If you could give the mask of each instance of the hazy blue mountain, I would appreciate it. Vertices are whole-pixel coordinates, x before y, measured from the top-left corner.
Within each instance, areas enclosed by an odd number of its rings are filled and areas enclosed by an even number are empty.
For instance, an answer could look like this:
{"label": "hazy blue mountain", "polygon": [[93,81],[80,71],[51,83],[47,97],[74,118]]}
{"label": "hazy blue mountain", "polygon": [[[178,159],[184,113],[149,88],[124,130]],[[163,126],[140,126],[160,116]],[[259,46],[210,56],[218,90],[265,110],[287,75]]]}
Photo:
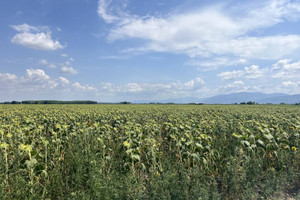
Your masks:
{"label": "hazy blue mountain", "polygon": [[[170,103],[170,102],[179,104],[182,103],[194,103],[215,104],[232,104],[236,103],[239,104],[243,102],[253,101],[260,104],[268,104],[266,103],[278,104],[283,103],[288,104],[292,104],[299,103],[300,101],[300,94],[294,95],[289,95],[282,93],[276,93],[268,94],[256,92],[257,93],[243,92],[239,92],[241,93],[236,93],[220,95],[202,99],[193,97],[180,98],[161,100],[152,101],[150,102],[157,103]],[[135,103],[151,103],[148,101],[140,101],[138,102],[132,102]]]}
{"label": "hazy blue mountain", "polygon": [[282,103],[291,104],[299,103],[300,101],[300,94],[295,94],[297,95],[284,95],[276,97],[263,99],[262,100],[261,99],[259,103],[269,103],[278,104]]}
{"label": "hazy blue mountain", "polygon": [[271,101],[269,102],[264,102],[267,103],[273,103],[273,98],[274,100],[279,97],[286,96],[285,94],[281,93],[266,94],[257,92],[258,93],[243,92],[239,92],[241,93],[236,93],[221,95],[219,95],[203,99],[202,100],[203,103],[214,104],[231,104],[243,102],[254,101],[260,103],[262,103],[264,99],[269,100]]}

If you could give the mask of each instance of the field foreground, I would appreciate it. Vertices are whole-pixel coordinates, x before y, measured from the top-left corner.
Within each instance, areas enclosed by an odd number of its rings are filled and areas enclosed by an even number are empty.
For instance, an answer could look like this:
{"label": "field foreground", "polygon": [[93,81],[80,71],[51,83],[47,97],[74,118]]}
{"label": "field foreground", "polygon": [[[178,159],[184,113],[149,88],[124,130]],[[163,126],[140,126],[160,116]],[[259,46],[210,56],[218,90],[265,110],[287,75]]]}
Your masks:
{"label": "field foreground", "polygon": [[140,105],[0,105],[0,199],[272,199],[279,196],[300,199],[300,155],[299,151],[300,117],[300,106],[244,105]]}

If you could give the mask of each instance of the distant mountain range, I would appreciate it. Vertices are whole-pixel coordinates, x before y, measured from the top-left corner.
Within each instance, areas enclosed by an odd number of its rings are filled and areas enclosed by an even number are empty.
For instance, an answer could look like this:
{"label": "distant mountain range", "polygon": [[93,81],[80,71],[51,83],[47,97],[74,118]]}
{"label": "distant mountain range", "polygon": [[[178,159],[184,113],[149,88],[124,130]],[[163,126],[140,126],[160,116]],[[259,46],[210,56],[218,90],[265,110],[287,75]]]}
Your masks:
{"label": "distant mountain range", "polygon": [[300,94],[298,95],[288,95],[281,93],[263,94],[265,93],[257,93],[239,92],[241,93],[236,93],[223,95],[219,95],[208,98],[202,99],[203,104],[204,103],[213,104],[229,104],[245,102],[252,101],[256,102],[260,104],[272,103],[273,104],[278,104],[282,103],[291,104],[300,102]]}
{"label": "distant mountain range", "polygon": [[[289,95],[282,93],[277,93],[267,94],[258,92],[254,93],[248,92],[239,92],[241,93],[236,93],[220,95],[215,96],[207,98],[198,98],[192,97],[182,98],[170,99],[158,101],[154,101],[152,102],[167,103],[194,103],[215,104],[232,104],[236,103],[239,104],[243,102],[253,101],[260,104],[265,104],[269,103],[274,104],[281,104],[279,103],[292,104],[299,103],[300,101],[300,94],[293,95]],[[148,103],[150,102],[143,101],[141,102],[137,102],[140,103]]]}

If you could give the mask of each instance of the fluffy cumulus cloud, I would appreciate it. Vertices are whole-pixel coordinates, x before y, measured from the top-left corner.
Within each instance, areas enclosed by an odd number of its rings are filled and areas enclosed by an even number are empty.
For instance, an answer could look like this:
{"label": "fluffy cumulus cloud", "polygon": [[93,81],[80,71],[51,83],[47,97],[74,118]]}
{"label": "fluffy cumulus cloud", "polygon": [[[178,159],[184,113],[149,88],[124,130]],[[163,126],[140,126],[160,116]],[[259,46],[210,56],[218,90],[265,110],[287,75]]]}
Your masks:
{"label": "fluffy cumulus cloud", "polygon": [[277,86],[278,89],[284,93],[289,94],[299,94],[300,88],[300,83],[299,78],[298,80],[292,81],[284,81],[280,84],[282,85]]}
{"label": "fluffy cumulus cloud", "polygon": [[233,70],[235,71],[231,71],[223,72],[217,75],[219,76],[224,80],[229,80],[239,78],[243,75],[243,71],[241,70]]}
{"label": "fluffy cumulus cloud", "polygon": [[15,74],[7,73],[0,73],[0,88],[2,91],[7,90],[9,91],[15,83],[17,80],[17,76]]}
{"label": "fluffy cumulus cloud", "polygon": [[217,74],[223,81],[224,86],[217,88],[216,92],[222,93],[227,92],[227,93],[231,92],[246,91],[270,93],[276,93],[299,94],[300,88],[300,61],[294,61],[290,59],[282,59],[269,66],[262,69],[256,65],[252,65],[248,67],[245,67],[241,70],[226,71],[221,73]]}
{"label": "fluffy cumulus cloud", "polygon": [[[89,99],[101,101],[120,101],[125,100],[136,101],[147,100],[145,101],[158,100],[164,100],[172,98],[193,97],[203,97],[209,91],[204,80],[199,77],[183,82],[178,81],[161,83],[140,83],[134,82],[119,84],[107,82],[100,84],[96,86],[87,84],[83,84],[77,81],[72,81],[62,76],[56,78],[49,75],[42,69],[33,69],[31,68],[26,70],[22,76],[18,76],[14,74],[6,73],[0,73],[0,101],[12,100],[36,99],[47,99],[55,97],[56,99],[60,99],[61,95],[64,99]],[[17,98],[22,97],[22,99]]]}
{"label": "fluffy cumulus cloud", "polygon": [[[133,38],[142,40],[146,43],[141,47],[134,47],[126,51],[149,51],[179,53],[187,55],[191,57],[208,57],[217,55],[226,56],[230,55],[242,58],[259,59],[279,59],[294,52],[300,48],[300,35],[294,34],[284,34],[257,36],[251,36],[252,32],[257,32],[274,26],[284,21],[299,20],[300,14],[300,2],[296,1],[282,0],[272,0],[259,2],[256,7],[240,8],[238,16],[230,13],[231,5],[221,4],[196,10],[184,12],[174,12],[166,15],[154,16],[141,16],[130,14],[126,10],[126,3],[119,6],[115,1],[109,0],[99,0],[98,5],[98,15],[107,23],[113,24],[108,34],[108,40],[113,41]],[[232,13],[237,12],[233,9]]]}
{"label": "fluffy cumulus cloud", "polygon": [[5,74],[0,73],[0,81],[3,82],[9,81],[13,81],[18,77],[16,75],[8,73],[3,73]]}
{"label": "fluffy cumulus cloud", "polygon": [[98,90],[97,88],[87,85],[82,85],[78,82],[75,82],[71,85],[77,90],[82,91],[86,91],[97,92]]}
{"label": "fluffy cumulus cloud", "polygon": [[294,62],[293,63],[291,59],[284,59],[280,60],[272,66],[271,70],[272,72],[272,77],[275,78],[285,79],[298,78],[299,80],[300,74],[300,61]]}
{"label": "fluffy cumulus cloud", "polygon": [[290,81],[284,81],[286,82],[282,82],[282,85],[285,87],[300,87],[300,81],[296,82]]}
{"label": "fluffy cumulus cloud", "polygon": [[8,73],[2,74],[0,72],[0,80],[2,92],[6,93],[15,92],[34,91],[45,89],[52,89],[56,88],[59,84],[56,80],[52,79],[49,75],[46,74],[44,70],[40,69],[27,69],[25,74],[22,76],[18,77],[17,75]]}
{"label": "fluffy cumulus cloud", "polygon": [[67,78],[63,77],[59,77],[59,79],[63,86],[65,86],[69,84],[70,82]]}
{"label": "fluffy cumulus cloud", "polygon": [[234,81],[234,82],[229,84],[223,87],[226,89],[229,88],[239,88],[244,85],[244,82],[242,81]]}
{"label": "fluffy cumulus cloud", "polygon": [[34,80],[42,82],[48,80],[49,80],[50,77],[43,71],[45,70],[37,69],[27,69],[26,72],[25,80],[26,79]]}
{"label": "fluffy cumulus cloud", "polygon": [[18,32],[16,35],[11,38],[11,42],[15,44],[21,45],[26,47],[38,50],[56,50],[64,48],[64,46],[57,40],[53,40],[52,38],[52,34],[48,27],[39,27],[31,26],[27,24],[24,24],[20,25],[12,25],[11,27]]}
{"label": "fluffy cumulus cloud", "polygon": [[264,71],[259,68],[260,67],[256,65],[252,65],[249,67],[245,67],[244,70],[245,78],[248,79],[255,79],[259,78],[263,76]]}
{"label": "fluffy cumulus cloud", "polygon": [[[265,88],[265,86],[254,84],[255,85],[251,85],[240,80],[238,80],[233,82],[232,82],[222,86],[218,87],[213,90],[213,94],[215,95],[224,94],[236,93],[241,92],[265,92],[269,93],[268,89],[270,88]],[[276,92],[283,91],[279,89],[278,89]],[[273,91],[270,92],[274,92],[274,89]]]}
{"label": "fluffy cumulus cloud", "polygon": [[288,79],[293,80],[299,80],[300,74],[300,61],[293,62],[291,59],[281,59],[283,60],[278,60],[276,63],[272,64],[272,66],[262,69],[257,65],[252,65],[248,67],[244,67],[244,69],[240,70],[227,71],[217,74],[217,76],[221,77],[222,80],[230,80],[242,78],[247,79],[252,79],[256,81],[259,79],[269,79],[267,80],[276,79],[280,79],[284,80]]}
{"label": "fluffy cumulus cloud", "polygon": [[94,99],[98,98],[97,94],[98,89],[92,86],[88,85],[83,85],[78,82],[73,82],[66,78],[61,76],[57,78],[49,76],[44,70],[40,69],[31,69],[27,69],[23,75],[19,76],[9,73],[0,73],[0,101],[15,100],[38,99],[53,99],[53,97],[60,99],[72,100],[77,99],[88,99],[86,98]]}
{"label": "fluffy cumulus cloud", "polygon": [[25,76],[21,77],[19,84],[22,85],[25,90],[28,90],[33,91],[39,89],[48,88],[52,89],[57,87],[58,85],[58,83],[54,80],[49,77],[50,76],[46,74],[44,70],[40,69],[27,69],[26,72]]}
{"label": "fluffy cumulus cloud", "polygon": [[242,70],[238,70],[223,72],[217,75],[218,76],[222,78],[223,80],[227,80],[236,79],[242,77],[246,78],[247,79],[256,79],[262,77],[264,73],[264,70],[262,70],[256,65],[252,65],[248,67],[244,67],[244,69]]}
{"label": "fluffy cumulus cloud", "polygon": [[61,72],[68,75],[74,75],[78,73],[78,71],[72,67],[64,66],[61,68]]}

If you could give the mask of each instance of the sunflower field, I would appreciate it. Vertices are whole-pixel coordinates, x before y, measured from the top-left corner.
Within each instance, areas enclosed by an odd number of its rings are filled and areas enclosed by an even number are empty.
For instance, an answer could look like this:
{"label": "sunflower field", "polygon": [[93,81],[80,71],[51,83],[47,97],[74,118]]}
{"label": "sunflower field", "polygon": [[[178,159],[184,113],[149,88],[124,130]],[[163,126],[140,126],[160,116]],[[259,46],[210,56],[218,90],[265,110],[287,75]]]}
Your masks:
{"label": "sunflower field", "polygon": [[0,199],[253,199],[300,198],[300,137],[300,107],[289,105],[0,105]]}

